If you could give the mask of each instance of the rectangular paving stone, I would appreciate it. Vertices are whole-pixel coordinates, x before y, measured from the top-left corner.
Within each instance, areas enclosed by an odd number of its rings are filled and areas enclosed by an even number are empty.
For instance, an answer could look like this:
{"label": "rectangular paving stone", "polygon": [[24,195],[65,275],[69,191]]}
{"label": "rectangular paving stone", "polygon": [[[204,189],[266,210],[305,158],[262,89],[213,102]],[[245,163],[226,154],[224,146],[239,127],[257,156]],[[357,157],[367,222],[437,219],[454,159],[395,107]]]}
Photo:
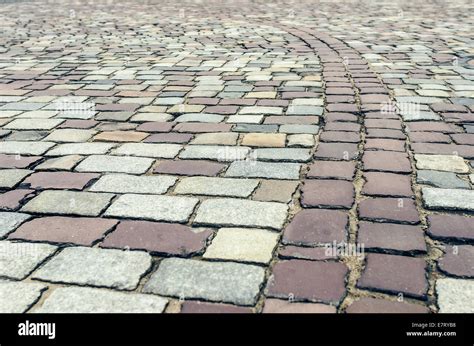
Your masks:
{"label": "rectangular paving stone", "polygon": [[471,280],[447,278],[441,278],[436,281],[436,291],[438,299],[439,311],[441,313],[472,313],[474,310],[474,282]]}
{"label": "rectangular paving stone", "polygon": [[113,288],[123,290],[134,290],[137,286],[141,278],[149,269],[152,263],[151,256],[144,252],[132,251],[127,251],[81,247],[70,247],[63,250],[49,261],[35,273],[31,278],[43,281]]}
{"label": "rectangular paving stone", "polygon": [[359,206],[359,218],[369,220],[380,222],[398,222],[402,223],[415,224],[419,222],[419,216],[414,202],[412,199],[404,198],[373,198],[360,201]]}
{"label": "rectangular paving stone", "polygon": [[273,251],[277,245],[279,234],[274,232],[258,229],[230,228],[221,228],[204,254],[202,258],[213,259],[218,259],[231,260],[239,262],[251,262],[268,264],[271,260]]}
{"label": "rectangular paving stone", "polygon": [[317,180],[309,180],[305,181],[302,190],[302,194],[301,203],[303,207],[336,208],[350,208],[354,202],[355,193],[353,184],[351,182],[332,180],[323,180],[319,179]]}
{"label": "rectangular paving stone", "polygon": [[91,155],[84,159],[75,169],[77,172],[113,172],[120,173],[141,174],[145,173],[152,165],[155,159],[148,158],[107,155]]}
{"label": "rectangular paving stone", "polygon": [[3,127],[4,129],[23,130],[49,130],[54,128],[60,124],[65,120],[61,119],[33,119],[35,120],[27,119],[16,119]]}
{"label": "rectangular paving stone", "polygon": [[60,144],[50,151],[45,155],[52,156],[77,155],[83,155],[106,154],[112,148],[117,144],[105,143],[66,143],[64,144]]}
{"label": "rectangular paving stone", "polygon": [[454,155],[430,155],[416,154],[415,157],[416,163],[416,167],[419,169],[445,171],[459,173],[469,173],[469,168],[462,157]]}
{"label": "rectangular paving stone", "polygon": [[119,131],[107,131],[101,132],[94,136],[94,141],[115,142],[140,142],[149,135],[145,132],[131,131],[123,131],[117,130]]}
{"label": "rectangular paving stone", "polygon": [[3,277],[16,280],[21,280],[25,278],[48,257],[54,254],[58,247],[48,244],[26,243],[19,243],[7,241],[0,241],[0,277]]}
{"label": "rectangular paving stone", "polygon": [[258,178],[279,179],[298,180],[301,165],[297,163],[277,163],[271,162],[249,161],[235,161],[230,165],[225,174],[226,177],[241,177]]}
{"label": "rectangular paving stone", "polygon": [[358,149],[357,144],[349,143],[320,143],[318,146],[314,156],[316,158],[328,159],[333,160],[342,160],[349,161],[355,159],[358,155]]}
{"label": "rectangular paving stone", "polygon": [[0,153],[6,154],[23,155],[42,155],[48,150],[55,145],[55,143],[49,142],[40,142],[34,141],[30,142],[26,141],[0,141]]}
{"label": "rectangular paving stone", "polygon": [[255,304],[262,284],[264,280],[264,269],[258,266],[228,262],[211,262],[174,258],[162,260],[158,269],[151,277],[144,287],[144,292],[148,292],[163,295],[184,298],[203,299],[211,301],[234,303],[234,304],[251,306]]}
{"label": "rectangular paving stone", "polygon": [[141,157],[164,158],[174,158],[182,148],[182,146],[178,144],[164,144],[142,143],[127,143],[120,146],[112,151],[112,155],[137,156]]}
{"label": "rectangular paving stone", "polygon": [[108,290],[80,287],[59,287],[52,292],[45,301],[42,306],[34,310],[35,313],[162,313],[168,303],[167,299],[155,295],[117,292]]}
{"label": "rectangular paving stone", "polygon": [[6,104],[1,107],[0,106],[0,110],[17,110],[28,111],[37,110],[45,106],[46,105],[45,103],[33,102],[12,102]]}
{"label": "rectangular paving stone", "polygon": [[109,234],[100,246],[106,248],[115,248],[139,250],[144,250],[156,254],[163,254],[179,256],[187,256],[201,252],[205,248],[207,239],[213,234],[212,230],[204,228],[191,228],[187,226],[176,224],[145,221],[122,221],[113,232]]}
{"label": "rectangular paving stone", "polygon": [[364,167],[364,170],[379,171],[401,173],[410,173],[412,170],[410,162],[406,153],[402,153],[389,151],[366,151],[364,154],[362,159]]}
{"label": "rectangular paving stone", "polygon": [[179,160],[177,161],[160,161],[158,164],[153,170],[154,173],[158,173],[178,175],[193,176],[217,176],[227,165],[215,162],[196,160]]}
{"label": "rectangular paving stone", "polygon": [[455,245],[453,246],[446,246],[442,257],[438,259],[438,266],[439,270],[448,275],[466,278],[474,278],[474,246],[468,245]]}
{"label": "rectangular paving stone", "polygon": [[317,134],[319,131],[319,126],[315,125],[299,124],[285,124],[280,126],[279,131],[280,133],[295,134]]}
{"label": "rectangular paving stone", "polygon": [[348,162],[342,161],[320,161],[318,160],[309,166],[310,169],[307,174],[307,178],[327,178],[345,180],[352,180],[354,176],[355,172],[356,164],[352,161]]}
{"label": "rectangular paving stone", "polygon": [[358,287],[396,294],[402,294],[418,298],[423,298],[427,295],[428,285],[426,277],[426,262],[422,258],[418,258],[381,254],[368,254],[366,265],[361,277],[357,283]]}
{"label": "rectangular paving stone", "polygon": [[447,189],[424,187],[422,190],[423,200],[424,204],[427,209],[436,209],[459,210],[474,211],[474,190]]}
{"label": "rectangular paving stone", "polygon": [[269,279],[266,290],[269,297],[279,298],[288,300],[290,297],[296,301],[307,301],[316,302],[337,303],[342,299],[345,292],[345,277],[348,273],[348,269],[344,264],[335,262],[310,261],[302,260],[286,260],[278,262],[274,267],[272,275]]}
{"label": "rectangular paving stone", "polygon": [[86,142],[94,135],[96,131],[92,130],[80,129],[58,129],[50,133],[45,139],[46,141],[61,142]]}
{"label": "rectangular paving stone", "polygon": [[13,282],[5,281],[0,281],[0,313],[15,313],[17,314],[24,313],[33,305],[38,301],[41,296],[42,292],[48,288],[44,284],[33,283]]}
{"label": "rectangular paving stone", "polygon": [[233,129],[234,132],[245,132],[266,133],[272,133],[277,131],[279,126],[275,125],[270,125],[262,124],[264,125],[258,124],[237,124]]}
{"label": "rectangular paving stone", "polygon": [[23,180],[26,176],[30,175],[33,171],[25,169],[0,169],[0,188],[10,189],[13,188]]}
{"label": "rectangular paving stone", "polygon": [[363,187],[362,192],[363,194],[376,196],[409,197],[413,196],[413,192],[411,186],[411,177],[407,175],[379,172],[365,172],[363,176],[366,182]]}
{"label": "rectangular paving stone", "polygon": [[203,145],[189,145],[180,153],[179,158],[184,159],[202,159],[222,161],[230,161],[241,160],[245,159],[250,150],[250,147],[236,146],[225,146]]}
{"label": "rectangular paving stone", "polygon": [[423,184],[441,188],[452,189],[460,188],[463,189],[470,189],[470,186],[468,182],[459,178],[456,174],[452,172],[448,172],[428,170],[417,170],[416,182],[419,184]]}
{"label": "rectangular paving stone", "polygon": [[108,219],[96,218],[84,218],[52,216],[53,217],[44,217],[36,218],[23,224],[14,232],[9,235],[8,239],[22,239],[32,241],[42,241],[52,243],[63,243],[90,246],[95,242],[100,239],[117,224],[117,221]]}
{"label": "rectangular paving stone", "polygon": [[290,202],[295,191],[298,185],[298,182],[289,181],[271,180],[263,180],[255,193],[253,197],[254,200],[262,201],[277,202],[281,202],[286,203]]}
{"label": "rectangular paving stone", "polygon": [[72,170],[77,163],[83,159],[83,157],[79,155],[68,155],[64,156],[50,158],[43,162],[39,165],[35,167],[35,171],[48,170]]}
{"label": "rectangular paving stone", "polygon": [[244,179],[240,179],[209,177],[187,177],[180,181],[174,191],[177,194],[188,194],[203,195],[220,196],[243,197],[248,197],[254,191],[258,184],[258,180]]}
{"label": "rectangular paving stone", "polygon": [[255,149],[251,154],[253,158],[263,161],[268,161],[291,162],[308,162],[311,158],[311,154],[309,149],[291,148],[265,148],[261,149]]}
{"label": "rectangular paving stone", "polygon": [[34,189],[62,189],[81,190],[91,181],[98,178],[99,174],[89,173],[59,172],[36,172],[24,180],[22,184]]}
{"label": "rectangular paving stone", "polygon": [[[239,134],[230,132],[224,132],[222,133],[207,133],[197,134],[190,144],[197,145],[199,144],[204,145],[236,145],[238,138]],[[247,144],[242,144],[245,145]]]}
{"label": "rectangular paving stone", "polygon": [[223,121],[225,117],[223,115],[206,113],[187,113],[182,115],[181,115],[174,119],[174,121],[179,123],[186,122],[192,122],[213,123],[219,123]]}
{"label": "rectangular paving stone", "polygon": [[114,195],[113,194],[103,193],[81,192],[61,190],[45,190],[28,202],[20,211],[43,214],[83,215],[88,216],[98,216],[107,206]]}
{"label": "rectangular paving stone", "polygon": [[429,215],[427,219],[429,227],[427,231],[431,238],[440,239],[468,241],[474,239],[474,219],[467,216],[448,214],[442,214],[438,215]]}
{"label": "rectangular paving stone", "polygon": [[164,194],[169,188],[175,184],[177,178],[169,176],[138,176],[123,174],[105,174],[97,182],[92,185],[89,191],[104,192],[123,193]]}
{"label": "rectangular paving stone", "polygon": [[246,107],[242,107],[239,113],[240,114],[249,114],[253,115],[255,114],[259,115],[261,114],[274,115],[278,115],[282,114],[282,112],[283,108],[279,107],[275,107],[255,106],[244,106]]}
{"label": "rectangular paving stone", "polygon": [[227,199],[219,198],[217,199],[210,199],[203,201],[198,209],[194,224],[228,226],[266,227],[276,229],[281,229],[283,225],[287,215],[288,208],[286,204],[270,202],[263,202],[233,199]]}
{"label": "rectangular paving stone", "polygon": [[170,196],[147,195],[129,194],[125,194],[116,199],[103,215],[108,216],[124,218],[144,219],[158,221],[176,222],[183,223],[187,222],[195,207],[199,200],[197,198]]}
{"label": "rectangular paving stone", "polygon": [[306,105],[291,105],[286,112],[286,115],[290,116],[295,115],[304,115],[302,116],[309,115],[313,115],[320,116],[323,114],[324,108],[322,107]]}
{"label": "rectangular paving stone", "polygon": [[283,236],[282,240],[284,244],[290,244],[308,246],[313,246],[321,244],[331,244],[334,242],[339,243],[345,241],[347,236],[348,216],[347,212],[337,210],[319,209],[303,209],[297,213],[286,227]]}
{"label": "rectangular paving stone", "polygon": [[362,221],[359,222],[358,239],[359,244],[363,244],[365,249],[375,251],[383,251],[383,249],[402,252],[422,252],[422,253],[426,252],[426,244],[424,238],[424,234],[421,228],[417,226],[382,223],[373,223]]}
{"label": "rectangular paving stone", "polygon": [[244,135],[242,141],[242,145],[250,146],[263,147],[285,147],[285,140],[286,136],[284,134],[256,133],[249,133]]}

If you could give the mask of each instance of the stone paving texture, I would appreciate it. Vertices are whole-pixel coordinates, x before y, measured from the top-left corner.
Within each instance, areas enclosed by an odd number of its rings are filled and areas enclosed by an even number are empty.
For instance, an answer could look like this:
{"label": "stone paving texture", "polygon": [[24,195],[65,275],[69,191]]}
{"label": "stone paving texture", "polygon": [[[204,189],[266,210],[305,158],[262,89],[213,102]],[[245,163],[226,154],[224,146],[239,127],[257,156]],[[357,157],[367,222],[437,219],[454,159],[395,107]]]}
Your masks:
{"label": "stone paving texture", "polygon": [[430,312],[474,312],[474,63],[470,1],[437,2],[415,1],[214,1],[107,1],[89,2],[37,0],[1,3],[0,8],[0,145],[0,280],[0,308],[0,312],[171,312],[281,312],[339,313]]}

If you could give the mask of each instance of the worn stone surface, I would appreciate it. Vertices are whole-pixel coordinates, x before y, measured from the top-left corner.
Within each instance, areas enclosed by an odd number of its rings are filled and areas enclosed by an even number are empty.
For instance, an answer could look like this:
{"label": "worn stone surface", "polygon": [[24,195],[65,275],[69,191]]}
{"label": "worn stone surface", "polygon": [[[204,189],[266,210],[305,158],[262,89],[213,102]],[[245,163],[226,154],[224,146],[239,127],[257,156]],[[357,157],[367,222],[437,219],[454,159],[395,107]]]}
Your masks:
{"label": "worn stone surface", "polygon": [[242,264],[227,262],[210,262],[173,258],[163,260],[157,270],[146,284],[144,288],[144,292],[150,292],[166,296],[170,296],[186,298],[198,298],[212,301],[233,303],[240,305],[254,305],[261,285],[264,279],[264,269],[253,265]]}
{"label": "worn stone surface", "polygon": [[254,195],[253,199],[259,201],[282,202],[287,203],[291,200],[294,193],[299,183],[291,181],[271,180],[263,180],[260,184]]}
{"label": "worn stone surface", "polygon": [[154,161],[153,159],[149,158],[103,155],[92,155],[80,162],[75,171],[84,172],[115,172],[119,173],[142,174],[146,172],[150,168]]}
{"label": "worn stone surface", "polygon": [[301,202],[304,207],[339,208],[350,208],[354,201],[354,196],[355,196],[353,184],[349,182],[332,180],[308,180],[304,182],[302,190],[302,197]]}
{"label": "worn stone surface", "polygon": [[44,302],[42,306],[34,310],[35,313],[60,313],[66,311],[69,313],[159,313],[163,312],[167,304],[167,299],[160,297],[151,295],[131,293],[124,293],[107,290],[79,287],[61,287],[54,290]]}
{"label": "worn stone surface", "polygon": [[380,254],[369,254],[367,257],[367,263],[361,277],[358,281],[357,286],[361,288],[367,288],[385,292],[390,292],[396,295],[400,293],[419,298],[425,297],[428,287],[425,270],[426,270],[426,262],[421,258],[416,258],[400,256]]}
{"label": "worn stone surface", "polygon": [[147,271],[151,265],[151,257],[147,254],[143,252],[133,251],[124,251],[109,249],[103,249],[80,247],[71,247],[63,250],[46,264],[34,273],[32,277],[38,280],[62,283],[68,283],[93,286],[114,288],[122,290],[132,290],[136,288],[140,279]]}
{"label": "worn stone surface", "polygon": [[223,164],[215,162],[208,161],[192,160],[182,160],[178,161],[162,161],[153,169],[153,173],[170,174],[182,176],[215,176],[227,166]]}
{"label": "worn stone surface", "polygon": [[[159,158],[169,159],[170,158],[174,158],[182,148],[182,146],[177,144],[169,144],[135,143],[126,143],[113,150],[112,153],[113,155],[134,156],[142,157]],[[133,163],[128,164],[133,166]]]}
{"label": "worn stone surface", "polygon": [[45,190],[26,204],[20,211],[44,214],[84,215],[85,216],[98,216],[107,206],[113,197],[113,194],[103,193],[77,192],[62,190]]}
{"label": "worn stone surface", "polygon": [[428,227],[427,232],[432,238],[438,239],[461,240],[461,241],[474,239],[474,219],[467,216],[443,214],[444,215],[429,215],[427,219],[429,227]]}
{"label": "worn stone surface", "polygon": [[231,260],[241,262],[246,262],[269,263],[272,257],[273,250],[277,244],[278,238],[278,234],[274,232],[257,229],[231,228],[221,228],[204,254],[202,258]]}
{"label": "worn stone surface", "polygon": [[254,191],[258,184],[258,180],[250,179],[217,178],[211,177],[189,177],[181,180],[173,191],[177,194],[211,195],[216,196],[243,197],[247,197]]}
{"label": "worn stone surface", "polygon": [[23,181],[23,184],[31,188],[36,189],[58,189],[81,190],[93,180],[99,178],[99,174],[87,173],[57,172],[39,172],[33,174]]}
{"label": "worn stone surface", "polygon": [[211,230],[203,228],[191,228],[187,226],[175,224],[144,221],[122,221],[113,232],[109,234],[100,246],[106,248],[114,248],[144,250],[154,253],[187,256],[202,251],[206,245],[206,241],[212,234]]}
{"label": "worn stone surface", "polygon": [[438,265],[441,271],[442,271],[448,275],[463,277],[474,277],[474,246],[468,245],[457,245],[453,246],[447,246],[444,254],[438,261]]}
{"label": "worn stone surface", "polygon": [[92,185],[89,191],[120,193],[132,193],[155,194],[163,194],[176,182],[176,178],[169,176],[138,176],[122,174],[108,174],[102,176],[97,182]]}
{"label": "worn stone surface", "polygon": [[21,243],[6,241],[0,241],[0,277],[5,277],[10,279],[21,280],[28,276],[33,270],[56,251],[57,247],[47,244]]}
{"label": "worn stone surface", "polygon": [[427,209],[438,209],[457,210],[461,210],[474,211],[474,191],[470,190],[451,189],[431,188],[426,187],[422,189],[422,191],[424,204]]}
{"label": "worn stone surface", "polygon": [[287,299],[290,297],[297,301],[303,300],[307,301],[333,303],[338,303],[344,294],[345,288],[345,276],[348,271],[346,266],[343,263],[296,260],[289,260],[277,263],[273,269],[273,273],[269,280],[267,287],[268,295],[272,297]]}
{"label": "worn stone surface", "polygon": [[411,223],[415,224],[419,222],[419,216],[413,200],[404,198],[373,198],[364,200],[359,203],[359,218],[376,221],[383,221],[407,223]]}
{"label": "worn stone surface", "polygon": [[79,218],[52,216],[46,217],[36,218],[23,224],[14,232],[9,235],[8,239],[23,239],[31,241],[46,241],[50,243],[67,243],[90,246],[95,242],[103,237],[111,228],[117,224],[118,221],[99,218]]}
{"label": "worn stone surface", "polygon": [[301,165],[296,163],[277,163],[253,161],[236,161],[231,164],[225,175],[229,177],[246,177],[257,178],[280,179],[285,179],[294,180],[299,179],[299,174]]}
{"label": "worn stone surface", "polygon": [[464,161],[462,157],[453,155],[427,155],[417,154],[415,156],[417,169],[421,169],[434,170],[454,172],[459,173],[466,173],[470,170],[467,165]]}
{"label": "worn stone surface", "polygon": [[267,227],[275,229],[281,229],[287,215],[288,208],[285,204],[270,202],[248,201],[236,199],[208,199],[203,202],[198,209],[194,223],[200,225],[237,226],[260,227]]}
{"label": "worn stone surface", "polygon": [[202,145],[193,145],[187,147],[180,153],[179,157],[182,159],[200,159],[221,161],[223,162],[230,161],[241,160],[245,159],[250,150],[250,147],[236,146],[224,146]]}
{"label": "worn stone surface", "polygon": [[348,214],[342,211],[318,209],[307,209],[301,211],[295,215],[293,219],[286,228],[283,235],[283,242],[286,244],[292,244],[310,246],[320,244],[332,244],[335,240],[338,244],[346,239],[346,229],[348,222]]}
{"label": "worn stone surface", "polygon": [[116,199],[105,212],[104,215],[108,216],[124,218],[143,219],[158,221],[178,222],[183,223],[188,220],[194,208],[198,202],[198,199],[189,197],[163,196],[130,194],[125,194]]}
{"label": "worn stone surface", "polygon": [[439,310],[440,313],[474,313],[474,284],[472,280],[444,278],[436,280],[436,290],[438,298]]}
{"label": "worn stone surface", "polygon": [[25,313],[41,296],[42,292],[46,290],[46,286],[42,284],[34,283],[10,282],[4,281],[0,281],[0,313]]}
{"label": "worn stone surface", "polygon": [[373,223],[362,221],[359,223],[358,238],[358,242],[363,245],[366,250],[379,251],[383,251],[418,252],[426,252],[427,250],[423,232],[421,228],[417,226],[382,223]]}
{"label": "worn stone surface", "polygon": [[417,173],[417,183],[422,184],[429,185],[435,187],[451,189],[461,188],[462,189],[469,189],[470,187],[468,182],[459,178],[455,173],[430,170],[418,170]]}

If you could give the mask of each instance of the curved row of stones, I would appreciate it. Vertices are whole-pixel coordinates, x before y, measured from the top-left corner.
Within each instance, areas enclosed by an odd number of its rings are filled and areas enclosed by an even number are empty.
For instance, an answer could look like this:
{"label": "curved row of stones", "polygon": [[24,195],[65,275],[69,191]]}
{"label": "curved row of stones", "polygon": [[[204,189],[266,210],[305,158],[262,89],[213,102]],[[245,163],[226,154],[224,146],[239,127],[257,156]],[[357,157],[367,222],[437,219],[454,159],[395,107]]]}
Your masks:
{"label": "curved row of stones", "polygon": [[[30,3],[7,5],[1,11],[6,31],[17,29],[6,14],[10,6],[20,7],[27,21],[21,43],[3,37],[1,60],[0,114],[2,126],[0,148],[0,194],[1,278],[0,310],[16,312],[93,311],[150,312],[424,312],[472,311],[473,277],[472,223],[473,196],[468,159],[474,158],[472,123],[472,70],[451,63],[452,54],[470,50],[468,44],[446,42],[433,36],[414,44],[390,26],[396,21],[386,21],[381,31],[403,43],[395,47],[380,45],[374,29],[367,38],[357,40],[357,30],[340,32],[327,16],[315,23],[312,13],[277,20],[278,11],[264,12],[264,4],[252,3],[237,10],[230,5],[201,8],[188,3],[183,13],[165,5],[158,21],[149,14],[153,4],[99,4],[94,10],[103,20],[85,14],[84,5],[71,5],[71,13],[52,8],[41,30],[34,25],[44,14],[29,15]],[[421,111],[395,109],[405,102],[420,104]],[[439,34],[450,34],[449,20]],[[123,33],[103,36],[113,30]]]}

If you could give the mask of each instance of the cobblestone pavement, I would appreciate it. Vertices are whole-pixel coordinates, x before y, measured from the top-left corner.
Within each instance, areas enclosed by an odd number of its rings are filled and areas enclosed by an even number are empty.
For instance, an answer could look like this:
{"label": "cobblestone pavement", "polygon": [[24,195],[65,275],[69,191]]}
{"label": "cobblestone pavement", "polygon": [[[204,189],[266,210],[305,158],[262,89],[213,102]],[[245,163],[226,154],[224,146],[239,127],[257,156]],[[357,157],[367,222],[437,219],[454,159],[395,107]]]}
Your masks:
{"label": "cobblestone pavement", "polygon": [[0,189],[0,312],[474,312],[474,47],[470,19],[473,2],[403,2],[333,1],[278,1],[198,1],[194,2],[126,1],[55,2],[39,1],[0,4]]}

